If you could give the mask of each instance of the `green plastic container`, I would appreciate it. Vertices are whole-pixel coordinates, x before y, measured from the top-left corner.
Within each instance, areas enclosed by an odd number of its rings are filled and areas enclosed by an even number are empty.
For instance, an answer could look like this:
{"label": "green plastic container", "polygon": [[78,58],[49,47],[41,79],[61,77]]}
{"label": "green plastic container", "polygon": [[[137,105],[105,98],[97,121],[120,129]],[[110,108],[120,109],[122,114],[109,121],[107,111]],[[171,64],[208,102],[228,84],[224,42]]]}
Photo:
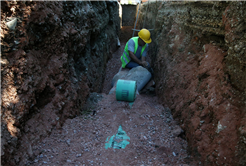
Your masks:
{"label": "green plastic container", "polygon": [[136,96],[136,90],[137,86],[136,81],[128,80],[124,80],[120,79],[117,81],[116,88],[116,99],[119,101],[126,101],[133,102],[135,100]]}

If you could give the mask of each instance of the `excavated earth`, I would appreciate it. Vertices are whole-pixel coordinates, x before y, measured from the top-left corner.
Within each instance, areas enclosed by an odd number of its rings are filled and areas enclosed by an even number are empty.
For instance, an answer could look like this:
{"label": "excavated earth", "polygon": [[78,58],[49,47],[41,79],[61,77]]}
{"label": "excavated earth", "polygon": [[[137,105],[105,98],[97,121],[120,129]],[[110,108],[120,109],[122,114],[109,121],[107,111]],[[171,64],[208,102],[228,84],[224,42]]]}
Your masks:
{"label": "excavated earth", "polygon": [[1,1],[1,99],[2,103],[1,108],[1,163],[4,165],[24,165],[29,158],[33,158],[32,147],[39,141],[51,134],[52,130],[61,127],[66,120],[82,113],[86,99],[90,92],[101,91],[105,74],[106,64],[111,57],[113,52],[117,49],[117,43],[120,29],[119,6],[118,2],[91,1],[68,1]]}
{"label": "excavated earth", "polygon": [[186,136],[192,155],[204,165],[246,165],[246,111],[246,89],[245,85],[246,77],[246,33],[246,2],[213,2],[209,1],[191,2],[180,2],[151,2],[142,6],[140,14],[140,20],[139,27],[145,27],[153,30],[151,35],[154,40],[150,47],[149,53],[155,73],[156,91],[160,102],[170,108],[174,118],[181,124],[182,129],[186,131]]}

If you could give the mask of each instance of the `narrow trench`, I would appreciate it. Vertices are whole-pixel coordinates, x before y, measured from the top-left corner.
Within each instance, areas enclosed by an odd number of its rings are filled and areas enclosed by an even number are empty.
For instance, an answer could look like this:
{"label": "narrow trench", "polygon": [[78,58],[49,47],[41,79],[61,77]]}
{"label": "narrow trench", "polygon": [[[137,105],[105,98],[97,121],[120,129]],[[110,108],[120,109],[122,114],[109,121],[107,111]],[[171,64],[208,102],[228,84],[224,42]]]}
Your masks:
{"label": "narrow trench", "polygon": [[[246,2],[218,2],[202,1],[198,2],[152,1],[144,0],[139,11],[139,21],[136,25],[136,29],[146,28],[150,30],[152,41],[149,46],[147,60],[153,69],[154,79],[136,97],[134,102],[117,101],[111,85],[113,78],[120,68],[121,64],[120,58],[126,43],[132,36],[136,18],[136,5],[124,5],[128,0],[115,1],[1,1],[1,16],[1,103],[1,165],[63,165],[67,166],[84,165],[136,165],[140,166],[153,165],[186,165],[246,165],[246,136],[245,91],[246,87],[245,58],[245,48],[246,38],[245,34]],[[131,11],[123,10],[126,6],[132,8]],[[119,38],[122,46],[117,47]],[[120,24],[125,20],[127,25]],[[121,15],[121,10],[126,13]]]}
{"label": "narrow trench", "polygon": [[[172,117],[170,109],[158,103],[158,97],[152,92],[147,91],[138,95],[133,104],[122,101],[117,101],[114,93],[110,94],[108,93],[111,88],[111,81],[114,75],[119,71],[121,64],[119,60],[126,43],[125,39],[121,39],[121,46],[114,52],[112,57],[107,64],[106,74],[104,83],[102,93],[92,93],[88,99],[82,115],[66,121],[61,129],[53,131],[50,136],[41,141],[33,152],[43,150],[35,158],[29,161],[29,165],[41,165],[45,164],[52,165],[117,165],[182,165],[197,165],[188,152],[188,146],[184,136],[184,131],[180,128],[178,124]],[[128,28],[123,33],[131,33]]]}

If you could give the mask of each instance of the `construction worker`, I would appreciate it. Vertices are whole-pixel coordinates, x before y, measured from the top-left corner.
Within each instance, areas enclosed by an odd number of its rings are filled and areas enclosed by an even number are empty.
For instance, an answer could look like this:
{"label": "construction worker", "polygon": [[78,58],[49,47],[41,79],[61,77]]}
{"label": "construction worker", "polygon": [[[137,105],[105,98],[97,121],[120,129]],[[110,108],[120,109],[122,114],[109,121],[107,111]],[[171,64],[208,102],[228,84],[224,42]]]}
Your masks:
{"label": "construction worker", "polygon": [[130,69],[138,66],[142,66],[146,68],[150,71],[150,68],[152,71],[148,62],[146,62],[146,56],[148,48],[148,43],[151,43],[150,32],[146,29],[141,29],[138,34],[138,37],[133,37],[127,41],[122,57],[121,55],[122,68],[128,68]]}

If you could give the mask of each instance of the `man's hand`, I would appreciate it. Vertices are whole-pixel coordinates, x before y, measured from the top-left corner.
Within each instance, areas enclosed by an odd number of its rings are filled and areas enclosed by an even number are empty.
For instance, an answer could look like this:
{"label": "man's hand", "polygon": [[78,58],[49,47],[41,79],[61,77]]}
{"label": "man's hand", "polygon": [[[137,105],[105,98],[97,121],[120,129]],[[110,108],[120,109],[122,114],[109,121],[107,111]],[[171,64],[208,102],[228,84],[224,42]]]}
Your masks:
{"label": "man's hand", "polygon": [[142,61],[141,64],[142,66],[146,68],[147,66],[148,68],[148,63],[146,61]]}
{"label": "man's hand", "polygon": [[135,56],[133,52],[129,51],[129,55],[132,60],[142,66],[146,68],[148,67],[148,63],[145,61],[145,57],[141,57],[143,58],[140,60]]}

